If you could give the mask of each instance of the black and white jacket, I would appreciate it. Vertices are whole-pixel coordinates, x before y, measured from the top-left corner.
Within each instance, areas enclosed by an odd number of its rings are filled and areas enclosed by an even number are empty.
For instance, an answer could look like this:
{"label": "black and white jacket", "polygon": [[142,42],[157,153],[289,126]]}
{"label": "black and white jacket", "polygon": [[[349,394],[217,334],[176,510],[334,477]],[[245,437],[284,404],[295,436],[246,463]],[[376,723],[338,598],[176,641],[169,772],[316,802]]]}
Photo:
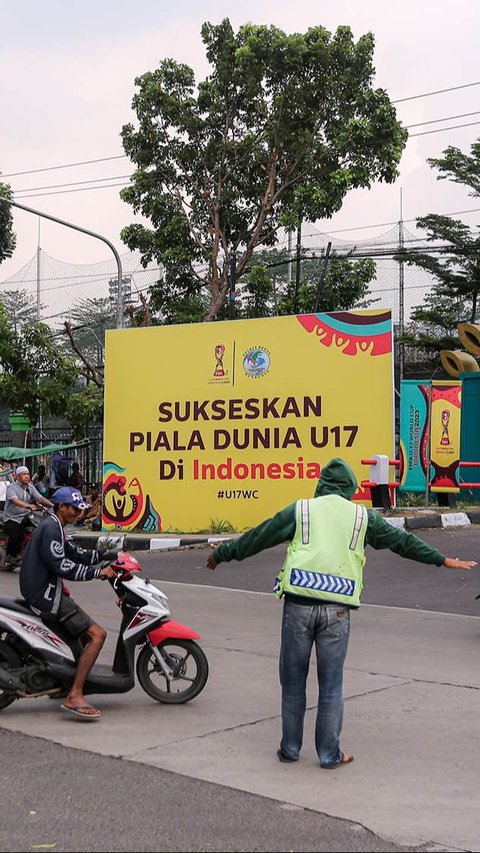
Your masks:
{"label": "black and white jacket", "polygon": [[63,591],[63,579],[74,581],[88,581],[100,577],[100,567],[92,565],[100,560],[97,550],[85,550],[76,546],[72,540],[66,538],[62,525],[56,515],[52,515],[39,525],[34,531],[24,553],[20,574],[20,590],[28,604],[34,612],[52,614],[57,613]]}

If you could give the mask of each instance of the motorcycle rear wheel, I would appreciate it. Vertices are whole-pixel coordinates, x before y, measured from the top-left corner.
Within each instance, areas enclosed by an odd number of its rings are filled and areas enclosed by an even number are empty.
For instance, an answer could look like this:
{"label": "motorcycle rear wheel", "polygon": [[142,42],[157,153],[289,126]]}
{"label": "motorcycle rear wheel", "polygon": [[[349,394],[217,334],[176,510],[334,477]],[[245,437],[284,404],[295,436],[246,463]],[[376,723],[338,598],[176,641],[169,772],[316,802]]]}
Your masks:
{"label": "motorcycle rear wheel", "polygon": [[[0,639],[0,666],[8,670],[20,667],[22,663],[20,657],[8,643]],[[17,697],[0,689],[0,712],[14,702]]]}
{"label": "motorcycle rear wheel", "polygon": [[140,684],[147,694],[157,701],[168,704],[180,704],[188,702],[197,696],[203,689],[208,678],[209,671],[207,658],[200,646],[194,641],[180,639],[163,641],[156,647],[169,667],[174,671],[174,679],[168,680],[149,645],[144,646],[138,657],[136,666],[137,676]]}

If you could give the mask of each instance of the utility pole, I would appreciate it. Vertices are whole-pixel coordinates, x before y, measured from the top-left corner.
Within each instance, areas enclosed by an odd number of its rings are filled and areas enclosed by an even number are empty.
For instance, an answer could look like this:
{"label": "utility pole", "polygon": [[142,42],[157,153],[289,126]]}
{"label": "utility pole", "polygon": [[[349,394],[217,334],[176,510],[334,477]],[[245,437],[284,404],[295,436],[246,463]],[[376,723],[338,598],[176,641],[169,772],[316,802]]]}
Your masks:
{"label": "utility pole", "polygon": [[231,258],[230,262],[229,283],[229,319],[235,319],[235,310],[236,288],[236,252],[234,251]]}
{"label": "utility pole", "polygon": [[300,215],[299,217],[297,229],[296,250],[296,271],[295,286],[293,302],[293,312],[295,315],[298,311],[298,305],[299,291],[301,272],[301,237],[302,221]]}
{"label": "utility pole", "polygon": [[292,276],[292,231],[288,231],[288,247],[287,251],[288,255],[287,278],[287,290],[290,291],[291,282]]}
{"label": "utility pole", "polygon": [[315,302],[314,311],[316,313],[318,313],[321,296],[322,287],[325,279],[332,245],[331,241],[329,241],[326,250],[323,263],[318,282]]}
{"label": "utility pole", "polygon": [[[36,265],[37,289],[37,322],[40,322],[41,316],[41,252],[40,243],[41,221],[40,216],[38,219],[38,233],[37,242]],[[40,399],[39,404],[39,417],[38,422],[40,446],[41,446],[43,435],[43,412],[42,403]]]}
{"label": "utility pole", "polygon": [[36,254],[36,267],[37,289],[37,321],[40,321],[41,315],[41,260],[40,237],[41,221],[39,217],[38,224],[37,253]]}
{"label": "utility pole", "polygon": [[[404,263],[403,259],[404,245],[403,201],[403,191],[400,187],[400,219],[398,224],[399,228],[399,317],[399,337],[401,338],[404,333]],[[401,382],[404,374],[404,345],[400,340],[399,345],[399,378]]]}

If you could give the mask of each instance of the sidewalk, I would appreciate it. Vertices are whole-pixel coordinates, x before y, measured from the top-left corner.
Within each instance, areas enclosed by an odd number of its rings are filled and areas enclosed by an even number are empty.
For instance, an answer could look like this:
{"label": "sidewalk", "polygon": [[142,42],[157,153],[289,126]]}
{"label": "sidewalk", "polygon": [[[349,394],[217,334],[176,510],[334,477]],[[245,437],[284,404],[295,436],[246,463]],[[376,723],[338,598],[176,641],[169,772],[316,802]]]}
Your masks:
{"label": "sidewalk", "polygon": [[[160,533],[156,534],[138,533],[106,533],[87,531],[74,527],[70,527],[67,532],[74,537],[75,541],[80,547],[93,548],[99,543],[123,550],[167,550],[182,547],[190,547],[223,541],[233,538],[240,534],[203,536],[198,534],[176,534]],[[417,508],[405,509],[405,515],[397,514],[391,515],[381,510],[377,510],[391,525],[411,531],[422,529],[434,528],[453,529],[467,527],[473,524],[480,524],[480,511],[476,510],[466,512],[446,509],[442,512],[437,512]]]}

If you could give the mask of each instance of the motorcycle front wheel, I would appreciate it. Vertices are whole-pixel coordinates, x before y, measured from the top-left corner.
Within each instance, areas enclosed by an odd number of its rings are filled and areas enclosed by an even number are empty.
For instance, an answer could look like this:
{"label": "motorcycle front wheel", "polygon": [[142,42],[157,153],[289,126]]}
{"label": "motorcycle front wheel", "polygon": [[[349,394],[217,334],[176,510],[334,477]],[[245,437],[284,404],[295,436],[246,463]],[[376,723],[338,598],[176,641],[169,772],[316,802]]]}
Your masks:
{"label": "motorcycle front wheel", "polygon": [[164,641],[156,646],[168,667],[174,672],[172,680],[166,676],[150,645],[145,645],[138,657],[136,668],[138,680],[147,694],[157,701],[169,704],[180,704],[185,703],[196,697],[203,689],[206,683],[209,671],[207,658],[200,646],[195,641],[179,639]]}
{"label": "motorcycle front wheel", "polygon": [[[10,645],[4,640],[0,639],[0,667],[9,670],[19,668],[22,663],[20,657]],[[0,689],[0,711],[4,709],[14,702],[17,697]]]}

